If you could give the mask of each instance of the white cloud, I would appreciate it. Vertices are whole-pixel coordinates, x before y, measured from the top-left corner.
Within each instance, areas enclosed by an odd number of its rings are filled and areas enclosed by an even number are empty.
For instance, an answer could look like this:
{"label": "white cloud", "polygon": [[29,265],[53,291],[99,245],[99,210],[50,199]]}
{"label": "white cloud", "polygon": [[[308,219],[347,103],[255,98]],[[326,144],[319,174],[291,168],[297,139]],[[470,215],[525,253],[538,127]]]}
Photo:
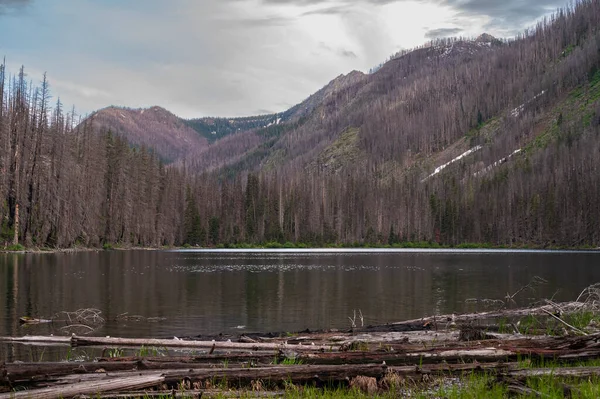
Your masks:
{"label": "white cloud", "polygon": [[[27,11],[20,16],[4,16],[0,29],[0,36],[15,38],[1,47],[13,68],[23,63],[33,76],[33,70],[46,70],[55,96],[59,96],[67,106],[74,104],[83,114],[111,104],[138,107],[161,105],[184,117],[249,115],[260,111],[280,111],[304,99],[336,76],[357,69],[365,71],[401,48],[410,48],[424,43],[429,32],[458,31],[475,36],[495,21],[475,7],[473,0],[454,5],[452,0],[403,0],[399,1],[351,0],[231,0],[173,1],[143,0],[119,1],[63,0],[55,2],[29,1]],[[513,14],[519,0],[510,0],[509,11]]]}

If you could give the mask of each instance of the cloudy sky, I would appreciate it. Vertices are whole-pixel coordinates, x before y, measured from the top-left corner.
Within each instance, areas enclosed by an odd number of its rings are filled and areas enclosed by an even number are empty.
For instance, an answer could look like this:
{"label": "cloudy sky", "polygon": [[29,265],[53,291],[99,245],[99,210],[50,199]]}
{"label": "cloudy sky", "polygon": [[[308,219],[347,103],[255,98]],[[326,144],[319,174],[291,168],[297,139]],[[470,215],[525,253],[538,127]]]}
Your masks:
{"label": "cloudy sky", "polygon": [[355,69],[365,72],[399,50],[420,45],[432,38],[457,35],[474,36],[487,32],[499,37],[511,37],[563,5],[566,0],[125,0],[0,0],[0,56],[5,56],[8,70],[14,72],[23,64],[29,78],[36,84],[47,71],[53,95],[69,107],[74,104],[81,115],[111,105],[138,107],[160,105],[183,117],[218,116],[239,116],[282,111],[299,102],[337,76]]}

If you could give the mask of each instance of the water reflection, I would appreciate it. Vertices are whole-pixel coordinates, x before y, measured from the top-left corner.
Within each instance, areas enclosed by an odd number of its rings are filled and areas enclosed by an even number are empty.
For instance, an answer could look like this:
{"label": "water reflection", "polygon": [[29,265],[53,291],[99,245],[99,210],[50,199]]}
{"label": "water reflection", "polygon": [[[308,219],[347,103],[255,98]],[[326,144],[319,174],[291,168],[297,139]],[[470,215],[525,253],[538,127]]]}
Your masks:
{"label": "water reflection", "polygon": [[[534,298],[555,296],[556,300],[574,299],[585,286],[600,280],[599,253],[552,253],[536,252],[514,253],[490,252],[476,253],[420,252],[290,253],[235,252],[230,253],[137,251],[115,251],[66,254],[0,254],[0,335],[59,334],[66,322],[29,326],[19,325],[18,318],[22,316],[53,318],[60,312],[92,307],[100,309],[108,322],[94,334],[116,336],[163,337],[247,331],[292,331],[325,328],[347,328],[354,309],[361,309],[367,324],[383,323],[434,314],[481,310],[482,303],[464,303],[467,298],[502,299],[508,293],[513,293],[537,275],[548,280],[548,284],[518,297],[521,304],[527,304]],[[124,313],[143,316],[141,321],[118,319]],[[146,318],[166,318],[162,321],[149,322]]]}

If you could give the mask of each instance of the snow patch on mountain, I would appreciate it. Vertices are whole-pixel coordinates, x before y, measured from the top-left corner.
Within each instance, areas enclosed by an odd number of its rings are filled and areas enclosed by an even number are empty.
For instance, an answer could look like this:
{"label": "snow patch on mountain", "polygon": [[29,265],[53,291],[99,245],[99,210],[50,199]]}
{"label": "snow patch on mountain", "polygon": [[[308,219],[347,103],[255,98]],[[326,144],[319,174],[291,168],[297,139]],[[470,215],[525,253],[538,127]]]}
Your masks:
{"label": "snow patch on mountain", "polygon": [[470,149],[448,162],[436,168],[433,173],[428,176],[420,182],[424,182],[430,178],[438,174],[443,170],[450,165],[471,154],[481,149],[482,148],[481,144]]}
{"label": "snow patch on mountain", "polygon": [[519,116],[524,110],[526,105],[530,103],[538,98],[547,92],[544,90],[525,103],[520,105],[511,111],[511,116],[515,117],[515,118]]}
{"label": "snow patch on mountain", "polygon": [[483,169],[473,174],[474,177],[480,176],[487,173],[488,172],[494,168],[506,162],[512,157],[522,151],[522,149],[517,149],[507,156],[503,158],[500,159],[492,164],[489,165]]}

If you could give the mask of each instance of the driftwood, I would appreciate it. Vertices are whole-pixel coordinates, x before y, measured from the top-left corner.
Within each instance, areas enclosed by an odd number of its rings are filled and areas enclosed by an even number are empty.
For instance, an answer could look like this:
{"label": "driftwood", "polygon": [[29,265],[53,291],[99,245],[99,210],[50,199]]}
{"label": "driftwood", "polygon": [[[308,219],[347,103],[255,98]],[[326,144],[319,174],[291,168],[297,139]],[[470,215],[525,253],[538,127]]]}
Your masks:
{"label": "driftwood", "polygon": [[15,363],[0,367],[0,381],[8,382],[14,384],[26,381],[32,381],[57,376],[85,374],[103,372],[150,370],[188,369],[201,366],[206,367],[210,365],[222,368],[224,364],[241,366],[242,364],[253,365],[261,363],[266,364],[285,359],[271,354],[235,354],[233,355],[210,355],[195,357],[168,357],[136,358],[132,357],[124,358],[102,358],[94,362],[49,362]]}
{"label": "driftwood", "polygon": [[[600,378],[600,367],[562,367],[551,369],[524,369],[517,359],[548,359],[573,364],[584,359],[600,359],[600,335],[592,329],[568,328],[582,335],[557,337],[494,333],[499,328],[485,327],[489,321],[499,317],[509,317],[535,314],[543,317],[562,318],[559,313],[582,305],[556,304],[549,302],[537,308],[482,313],[473,315],[439,316],[382,326],[359,328],[344,332],[334,331],[304,332],[292,337],[253,334],[239,337],[213,337],[217,340],[141,339],[98,337],[25,337],[0,339],[5,341],[29,345],[52,345],[130,348],[151,347],[171,349],[167,353],[176,353],[181,349],[194,349],[194,356],[172,356],[101,358],[93,362],[21,363],[0,364],[0,393],[16,388],[29,390],[23,393],[0,394],[0,399],[11,397],[35,398],[74,397],[121,398],[138,396],[157,397],[177,391],[188,397],[224,396],[225,391],[215,391],[215,384],[226,383],[227,389],[234,387],[256,390],[259,397],[277,397],[282,395],[281,388],[294,384],[353,386],[351,382],[362,378],[370,381],[370,388],[386,387],[386,381],[395,378],[427,382],[434,376],[444,377],[478,373],[493,375],[512,392],[536,396],[537,392],[527,386],[528,379],[551,375],[570,379],[585,378]],[[152,388],[152,394],[140,390]]]}
{"label": "driftwood", "polygon": [[547,368],[515,370],[506,373],[506,376],[514,379],[524,381],[529,378],[534,377],[539,377],[550,376],[557,377],[580,378],[600,377],[600,367],[561,367],[559,368],[553,368],[549,369]]}
{"label": "driftwood", "polygon": [[147,376],[136,376],[120,378],[113,378],[101,381],[85,382],[41,389],[15,392],[7,394],[0,394],[0,399],[50,399],[65,398],[80,395],[93,395],[109,391],[128,390],[132,390],[143,389],[158,386],[164,381],[164,377],[156,374]]}
{"label": "driftwood", "polygon": [[116,371],[135,370],[138,362],[116,362],[110,363],[88,362],[35,362],[33,363],[22,363],[10,364],[6,366],[6,370],[5,381],[15,384],[25,381],[42,380],[51,377],[72,374],[76,374],[95,373],[99,371]]}
{"label": "driftwood", "polygon": [[201,390],[194,390],[182,392],[173,390],[163,391],[147,391],[142,393],[133,391],[116,394],[103,394],[90,396],[84,395],[77,396],[77,399],[130,399],[140,397],[147,399],[155,398],[159,399],[170,398],[195,399],[220,398],[277,398],[286,396],[286,391],[237,391],[210,389],[203,389]]}
{"label": "driftwood", "polygon": [[370,328],[379,331],[384,331],[386,327],[391,331],[424,330],[437,328],[442,329],[454,324],[481,322],[489,322],[490,324],[499,319],[509,319],[527,316],[548,316],[548,312],[554,312],[560,309],[562,312],[579,311],[586,305],[581,302],[568,302],[557,304],[548,300],[545,305],[538,306],[527,308],[505,309],[474,313],[441,315],[426,317],[387,324],[383,326],[368,327],[356,331],[368,331]]}
{"label": "driftwood", "polygon": [[56,345],[71,345],[71,337],[45,336],[24,336],[22,337],[0,337],[0,342],[9,342],[27,344],[34,344],[47,346]]}
{"label": "driftwood", "polygon": [[306,365],[263,367],[257,368],[237,368],[203,369],[180,370],[168,371],[163,374],[166,384],[176,384],[187,378],[193,382],[210,380],[225,380],[231,383],[243,385],[248,384],[252,381],[259,380],[273,382],[283,382],[299,384],[312,383],[319,385],[327,383],[346,383],[348,379],[360,375],[374,377],[382,377],[388,368],[384,365],[349,365],[342,367],[331,365]]}
{"label": "driftwood", "polygon": [[267,350],[276,351],[281,349],[308,352],[337,350],[338,347],[318,345],[290,345],[284,342],[280,343],[248,343],[213,341],[192,341],[176,339],[169,340],[161,339],[143,339],[123,338],[83,337],[75,335],[71,337],[71,344],[73,347],[94,346],[122,346],[139,347],[143,346],[173,348],[200,348],[212,350],[218,349],[223,350],[243,350],[252,351]]}
{"label": "driftwood", "polygon": [[297,344],[289,344],[285,341],[281,342],[268,343],[258,342],[251,343],[224,341],[199,341],[176,339],[147,339],[127,338],[105,337],[85,337],[73,335],[74,336],[68,337],[27,336],[23,337],[0,337],[0,342],[8,342],[29,344],[46,345],[58,344],[59,345],[70,345],[74,347],[99,346],[120,347],[148,347],[196,349],[205,349],[212,353],[216,350],[264,351],[290,350],[300,352],[317,352],[334,351],[338,350],[338,345],[334,344],[326,345],[321,345],[309,344],[305,345]]}

